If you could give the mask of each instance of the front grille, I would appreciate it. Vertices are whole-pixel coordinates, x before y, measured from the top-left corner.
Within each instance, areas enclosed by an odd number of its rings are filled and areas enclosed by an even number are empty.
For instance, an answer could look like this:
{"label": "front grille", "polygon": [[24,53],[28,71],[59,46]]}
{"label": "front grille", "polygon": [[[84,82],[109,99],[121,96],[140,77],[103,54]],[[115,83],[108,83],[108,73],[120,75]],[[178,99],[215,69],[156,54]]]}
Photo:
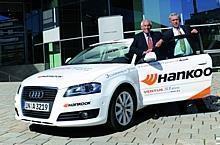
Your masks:
{"label": "front grille", "polygon": [[[24,87],[23,90],[22,94],[22,98],[26,100],[27,101],[35,100],[36,102],[36,100],[39,101],[54,101],[55,97],[57,93],[57,88],[53,87]],[[30,93],[34,91],[36,92],[39,91],[43,92],[43,97],[41,98],[30,98]]]}
{"label": "front grille", "polygon": [[48,119],[50,115],[51,111],[50,109],[50,112],[36,111],[32,111],[23,109],[22,112],[23,110],[23,115],[25,116],[37,118]]}
{"label": "front grille", "polygon": [[[97,117],[99,113],[99,109],[93,109],[89,110],[86,110],[73,112],[61,113],[58,118],[57,121],[67,121],[82,120],[89,119]],[[87,113],[88,115],[87,117],[83,117],[82,115],[83,113]]]}
{"label": "front grille", "polygon": [[[31,87],[24,87],[22,93],[22,112],[24,116],[38,118],[48,119],[50,115],[51,111],[54,101],[55,98],[57,93],[57,88],[53,87],[41,87],[33,86]],[[45,103],[49,103],[49,112],[41,111],[32,110],[28,110],[24,109],[25,100],[26,101],[30,102]],[[41,93],[36,93],[39,92]]]}

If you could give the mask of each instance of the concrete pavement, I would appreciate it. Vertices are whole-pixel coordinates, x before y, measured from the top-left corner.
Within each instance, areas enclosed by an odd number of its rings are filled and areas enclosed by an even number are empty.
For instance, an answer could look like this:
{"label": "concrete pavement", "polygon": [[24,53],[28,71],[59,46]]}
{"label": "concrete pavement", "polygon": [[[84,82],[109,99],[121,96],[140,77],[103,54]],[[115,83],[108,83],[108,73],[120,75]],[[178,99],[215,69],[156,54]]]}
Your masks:
{"label": "concrete pavement", "polygon": [[94,127],[68,128],[47,127],[35,125],[29,125],[20,121],[15,120],[14,115],[14,95],[19,83],[0,83],[0,99],[1,97],[0,106],[0,145],[213,145],[220,144],[220,110],[220,103],[219,99],[220,93],[220,73],[214,73],[213,77],[212,92],[212,96],[205,100],[205,105],[211,110],[204,110],[199,113],[187,113],[179,111],[179,112],[174,111],[176,103],[168,103],[159,108],[163,110],[158,119],[151,119],[155,116],[152,110],[152,106],[147,107],[137,113],[134,126],[122,132],[115,132],[108,130],[102,126]]}

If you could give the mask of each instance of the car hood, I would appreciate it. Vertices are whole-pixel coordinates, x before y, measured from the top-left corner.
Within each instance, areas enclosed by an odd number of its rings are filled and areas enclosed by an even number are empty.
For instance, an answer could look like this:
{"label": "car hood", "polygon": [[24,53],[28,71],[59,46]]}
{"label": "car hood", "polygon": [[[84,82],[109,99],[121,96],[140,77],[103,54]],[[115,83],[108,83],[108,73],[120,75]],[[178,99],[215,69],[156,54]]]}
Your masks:
{"label": "car hood", "polygon": [[60,88],[64,88],[73,85],[90,82],[95,81],[96,78],[111,71],[119,69],[121,70],[127,64],[88,64],[90,65],[83,64],[85,65],[73,65],[63,66],[47,70],[36,74],[29,77],[22,82],[22,85],[27,86],[52,86]]}

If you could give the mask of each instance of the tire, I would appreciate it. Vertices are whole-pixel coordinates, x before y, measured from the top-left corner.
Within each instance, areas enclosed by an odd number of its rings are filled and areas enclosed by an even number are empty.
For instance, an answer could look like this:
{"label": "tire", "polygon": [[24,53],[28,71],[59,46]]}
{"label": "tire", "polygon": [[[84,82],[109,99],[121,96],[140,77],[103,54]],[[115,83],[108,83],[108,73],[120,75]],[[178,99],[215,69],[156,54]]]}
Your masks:
{"label": "tire", "polygon": [[127,89],[122,88],[120,89],[119,89],[114,93],[109,107],[108,122],[108,127],[109,127],[114,130],[123,130],[131,126],[133,122],[134,115],[136,108],[136,99],[134,93],[131,91]]}

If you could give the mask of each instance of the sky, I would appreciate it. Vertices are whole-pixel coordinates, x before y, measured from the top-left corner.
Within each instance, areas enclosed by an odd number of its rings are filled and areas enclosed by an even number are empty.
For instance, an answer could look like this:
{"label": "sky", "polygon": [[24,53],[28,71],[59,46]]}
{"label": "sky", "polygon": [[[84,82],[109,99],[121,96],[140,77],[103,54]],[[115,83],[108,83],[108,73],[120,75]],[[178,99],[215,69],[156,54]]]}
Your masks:
{"label": "sky", "polygon": [[[189,19],[190,19],[190,14],[192,14],[194,12],[193,7],[193,0],[142,0],[143,3],[144,13],[145,18],[150,19],[155,22],[162,24],[166,26],[170,26],[168,19],[169,14],[172,12],[176,12],[182,14],[184,20]],[[210,10],[218,8],[220,8],[220,0],[197,0],[197,8],[198,12],[201,12]]]}
{"label": "sky", "polygon": [[[220,8],[220,0],[197,0],[197,8],[198,12],[201,12],[210,10],[218,8]],[[189,19],[190,18],[190,14],[193,13],[193,0],[182,0],[182,5],[184,6],[182,6],[185,17],[185,18]]]}

